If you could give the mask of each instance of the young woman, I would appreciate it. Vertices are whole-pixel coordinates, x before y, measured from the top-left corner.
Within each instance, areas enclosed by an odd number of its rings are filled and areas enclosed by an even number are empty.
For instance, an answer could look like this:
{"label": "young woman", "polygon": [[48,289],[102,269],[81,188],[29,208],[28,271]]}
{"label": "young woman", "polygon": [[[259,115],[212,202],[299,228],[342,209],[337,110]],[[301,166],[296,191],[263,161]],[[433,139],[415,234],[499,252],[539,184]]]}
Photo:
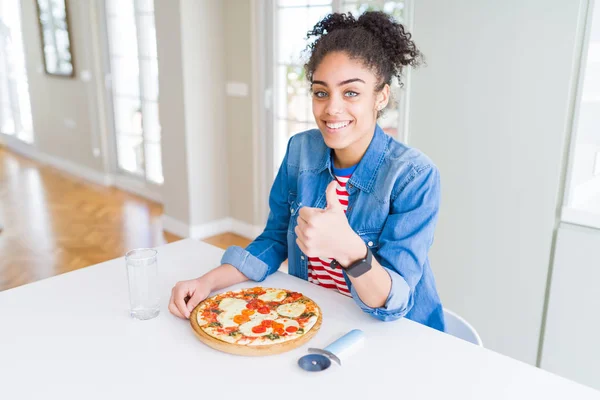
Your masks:
{"label": "young woman", "polygon": [[428,258],[438,216],[440,192],[439,172],[431,160],[417,150],[408,147],[387,136],[377,124],[377,120],[390,100],[390,86],[393,76],[400,78],[403,67],[418,65],[421,55],[403,26],[382,12],[366,12],[357,19],[347,14],[331,14],[318,23],[306,36],[317,38],[309,47],[310,58],[305,67],[307,78],[311,84],[313,112],[318,129],[295,134],[289,141],[286,154],[270,192],[270,212],[264,232],[245,249],[235,246],[228,248],[219,266],[198,279],[176,283],[168,309],[176,316],[188,319],[192,309],[212,292],[247,280],[261,281],[276,271],[284,260],[288,259],[290,274],[352,297],[360,309],[380,320],[389,321],[405,317],[440,330],[444,329],[443,311]]}

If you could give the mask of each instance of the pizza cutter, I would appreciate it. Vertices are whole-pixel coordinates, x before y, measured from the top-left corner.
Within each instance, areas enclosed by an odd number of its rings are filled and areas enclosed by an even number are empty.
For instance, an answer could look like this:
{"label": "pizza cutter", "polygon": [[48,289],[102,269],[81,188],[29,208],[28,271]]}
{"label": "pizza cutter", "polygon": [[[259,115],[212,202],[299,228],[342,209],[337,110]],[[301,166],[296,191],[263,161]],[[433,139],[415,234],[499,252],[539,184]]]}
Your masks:
{"label": "pizza cutter", "polygon": [[341,366],[341,358],[348,354],[358,346],[358,344],[362,342],[365,336],[363,331],[358,329],[354,329],[341,337],[323,349],[313,348],[309,348],[308,351],[313,354],[305,355],[298,360],[298,363],[301,368],[307,371],[321,371],[331,367],[331,359]]}

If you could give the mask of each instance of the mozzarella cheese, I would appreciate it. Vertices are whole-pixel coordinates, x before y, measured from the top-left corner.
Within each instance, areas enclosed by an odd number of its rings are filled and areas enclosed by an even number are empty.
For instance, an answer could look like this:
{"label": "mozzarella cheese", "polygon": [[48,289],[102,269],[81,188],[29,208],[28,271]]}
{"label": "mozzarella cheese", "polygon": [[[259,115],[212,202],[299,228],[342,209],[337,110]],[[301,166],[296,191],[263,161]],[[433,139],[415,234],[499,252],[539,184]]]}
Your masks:
{"label": "mozzarella cheese", "polygon": [[234,298],[225,298],[219,303],[219,307],[222,311],[217,317],[218,322],[220,322],[224,328],[237,326],[233,319],[236,315],[241,314],[242,310],[246,309],[247,302],[245,300]]}
{"label": "mozzarella cheese", "polygon": [[297,328],[299,328],[300,327],[298,322],[296,320],[292,320],[287,318],[279,318],[274,322],[280,323],[284,325],[284,330],[288,328],[289,326],[293,326]]}
{"label": "mozzarella cheese", "polygon": [[304,329],[305,333],[309,331],[316,323],[318,319],[318,317],[317,316],[313,316],[308,319],[308,320],[304,325]]}
{"label": "mozzarella cheese", "polygon": [[273,330],[271,327],[267,328],[265,332],[257,333],[255,333],[251,330],[256,326],[261,325],[262,321],[262,320],[255,319],[241,325],[240,325],[239,329],[241,333],[249,337],[259,337],[270,334]]}
{"label": "mozzarella cheese", "polygon": [[286,317],[295,318],[301,315],[305,311],[306,307],[304,303],[293,302],[295,303],[281,304],[277,309],[277,313],[282,316]]}
{"label": "mozzarella cheese", "polygon": [[274,320],[278,318],[279,318],[279,316],[277,312],[272,310],[267,314],[263,314],[256,312],[250,316],[250,320],[260,320],[258,321],[267,320]]}
{"label": "mozzarella cheese", "polygon": [[286,291],[280,290],[272,290],[258,297],[261,300],[267,302],[275,301],[279,302],[285,299],[287,294]]}

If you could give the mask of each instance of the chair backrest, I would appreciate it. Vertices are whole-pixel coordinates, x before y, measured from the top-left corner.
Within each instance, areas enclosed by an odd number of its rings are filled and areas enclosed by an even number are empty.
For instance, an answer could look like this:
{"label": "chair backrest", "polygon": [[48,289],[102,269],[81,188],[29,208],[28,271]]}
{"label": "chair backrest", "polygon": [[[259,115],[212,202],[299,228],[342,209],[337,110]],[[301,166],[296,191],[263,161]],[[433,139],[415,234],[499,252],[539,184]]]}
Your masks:
{"label": "chair backrest", "polygon": [[464,340],[472,343],[479,346],[483,346],[482,340],[476,330],[465,320],[461,317],[450,310],[444,309],[445,328],[445,332],[451,335]]}

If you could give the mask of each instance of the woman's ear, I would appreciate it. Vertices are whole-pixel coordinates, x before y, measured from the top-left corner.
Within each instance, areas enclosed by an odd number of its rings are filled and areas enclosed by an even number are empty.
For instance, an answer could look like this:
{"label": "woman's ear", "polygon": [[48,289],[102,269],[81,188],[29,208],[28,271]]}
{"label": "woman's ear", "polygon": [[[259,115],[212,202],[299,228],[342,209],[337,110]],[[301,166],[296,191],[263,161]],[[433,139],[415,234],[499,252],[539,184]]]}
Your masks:
{"label": "woman's ear", "polygon": [[380,92],[378,92],[376,100],[376,107],[377,111],[381,111],[382,109],[386,107],[389,101],[390,91],[390,87],[387,83]]}

